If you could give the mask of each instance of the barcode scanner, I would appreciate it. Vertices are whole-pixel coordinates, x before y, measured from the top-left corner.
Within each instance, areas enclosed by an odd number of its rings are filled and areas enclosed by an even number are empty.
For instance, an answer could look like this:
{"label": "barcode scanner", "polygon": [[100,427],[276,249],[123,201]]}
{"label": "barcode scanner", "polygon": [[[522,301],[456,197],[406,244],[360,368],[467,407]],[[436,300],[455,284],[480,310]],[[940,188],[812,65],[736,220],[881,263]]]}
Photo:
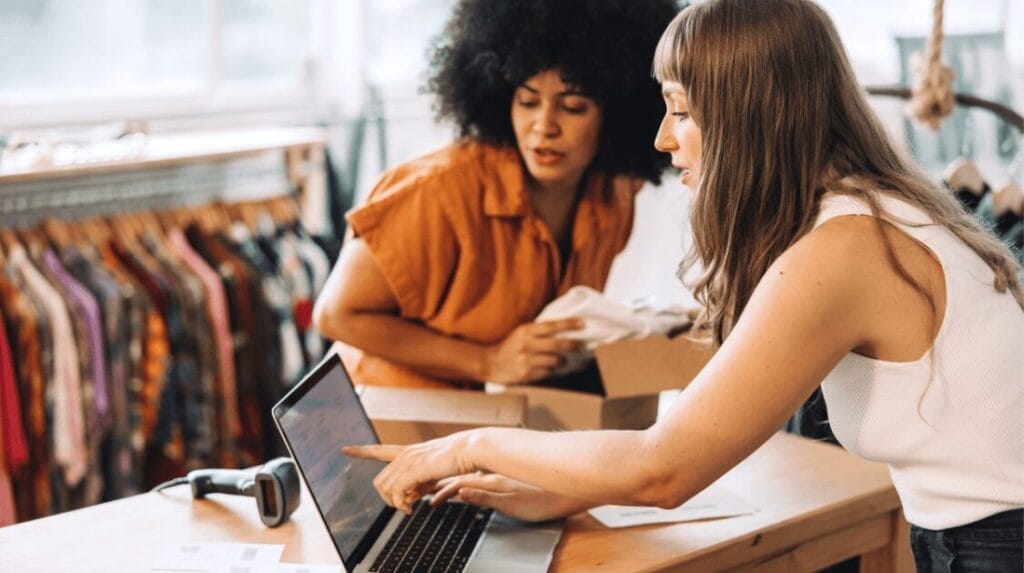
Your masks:
{"label": "barcode scanner", "polygon": [[280,526],[300,504],[300,487],[298,474],[294,462],[288,457],[278,457],[259,467],[238,470],[217,468],[193,470],[184,477],[168,481],[155,487],[152,491],[158,491],[170,487],[186,483],[190,485],[193,498],[201,499],[212,493],[219,493],[255,497],[260,519],[268,527]]}

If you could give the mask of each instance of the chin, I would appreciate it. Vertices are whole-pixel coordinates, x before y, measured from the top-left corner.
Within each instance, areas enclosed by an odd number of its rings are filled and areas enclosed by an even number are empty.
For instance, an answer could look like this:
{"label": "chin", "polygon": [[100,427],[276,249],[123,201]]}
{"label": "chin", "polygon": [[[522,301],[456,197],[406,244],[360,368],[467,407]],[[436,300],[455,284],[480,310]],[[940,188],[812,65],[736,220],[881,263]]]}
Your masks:
{"label": "chin", "polygon": [[560,169],[553,169],[541,166],[539,167],[535,166],[529,169],[530,175],[535,181],[544,185],[556,185],[561,182],[565,181],[570,178],[569,174]]}

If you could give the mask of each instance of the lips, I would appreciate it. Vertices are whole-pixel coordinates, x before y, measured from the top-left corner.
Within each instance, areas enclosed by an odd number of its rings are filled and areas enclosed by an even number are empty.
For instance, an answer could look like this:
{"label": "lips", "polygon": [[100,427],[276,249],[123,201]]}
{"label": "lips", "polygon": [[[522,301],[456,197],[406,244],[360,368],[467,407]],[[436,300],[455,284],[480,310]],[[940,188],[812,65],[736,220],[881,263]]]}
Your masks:
{"label": "lips", "polygon": [[535,162],[541,165],[551,165],[559,162],[564,158],[565,153],[548,148],[537,147],[531,150],[532,155]]}
{"label": "lips", "polygon": [[689,185],[688,179],[691,174],[691,168],[685,167],[675,164],[672,165],[677,168],[681,170],[680,180],[683,185]]}

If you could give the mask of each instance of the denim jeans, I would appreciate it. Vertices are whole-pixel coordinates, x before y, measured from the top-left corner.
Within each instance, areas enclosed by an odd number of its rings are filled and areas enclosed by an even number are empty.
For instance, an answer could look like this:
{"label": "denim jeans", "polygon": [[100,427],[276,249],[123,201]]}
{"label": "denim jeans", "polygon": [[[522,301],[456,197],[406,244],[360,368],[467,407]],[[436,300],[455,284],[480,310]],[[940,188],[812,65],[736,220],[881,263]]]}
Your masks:
{"label": "denim jeans", "polygon": [[1024,508],[1000,513],[966,525],[943,530],[930,530],[911,525],[911,545],[918,573],[971,573],[975,572],[996,573],[1009,572],[1018,573],[1024,570]]}

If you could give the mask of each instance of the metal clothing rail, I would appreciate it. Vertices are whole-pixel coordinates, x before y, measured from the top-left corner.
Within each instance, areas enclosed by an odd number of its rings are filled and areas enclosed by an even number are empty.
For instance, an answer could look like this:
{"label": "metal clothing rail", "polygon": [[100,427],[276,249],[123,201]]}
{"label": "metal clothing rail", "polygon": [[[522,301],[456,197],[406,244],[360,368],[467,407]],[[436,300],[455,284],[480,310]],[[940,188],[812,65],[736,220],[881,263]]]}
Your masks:
{"label": "metal clothing rail", "polygon": [[[971,95],[956,93],[955,98],[957,103],[967,107],[973,107],[985,109],[993,113],[1007,123],[1013,126],[1020,132],[1024,133],[1024,118],[1019,113],[1001,104]],[[896,85],[894,86],[866,86],[866,90],[868,94],[879,96],[891,96],[909,100],[913,96],[910,89]]]}
{"label": "metal clothing rail", "polygon": [[157,210],[196,205],[217,200],[237,201],[285,195],[292,191],[282,152],[264,152],[255,157],[215,162],[200,162],[171,166],[12,183],[0,186],[0,226],[17,227],[34,225],[46,217],[55,217],[70,221],[82,218],[144,210]]}
{"label": "metal clothing rail", "polygon": [[157,210],[191,206],[221,200],[232,202],[262,199],[295,193],[313,177],[315,169],[322,166],[312,155],[300,152],[326,143],[322,133],[312,130],[283,128],[198,135],[194,138],[175,136],[154,139],[149,147],[147,156],[135,161],[32,172],[0,174],[0,227],[32,226],[48,216],[71,221],[82,218],[145,210]]}

